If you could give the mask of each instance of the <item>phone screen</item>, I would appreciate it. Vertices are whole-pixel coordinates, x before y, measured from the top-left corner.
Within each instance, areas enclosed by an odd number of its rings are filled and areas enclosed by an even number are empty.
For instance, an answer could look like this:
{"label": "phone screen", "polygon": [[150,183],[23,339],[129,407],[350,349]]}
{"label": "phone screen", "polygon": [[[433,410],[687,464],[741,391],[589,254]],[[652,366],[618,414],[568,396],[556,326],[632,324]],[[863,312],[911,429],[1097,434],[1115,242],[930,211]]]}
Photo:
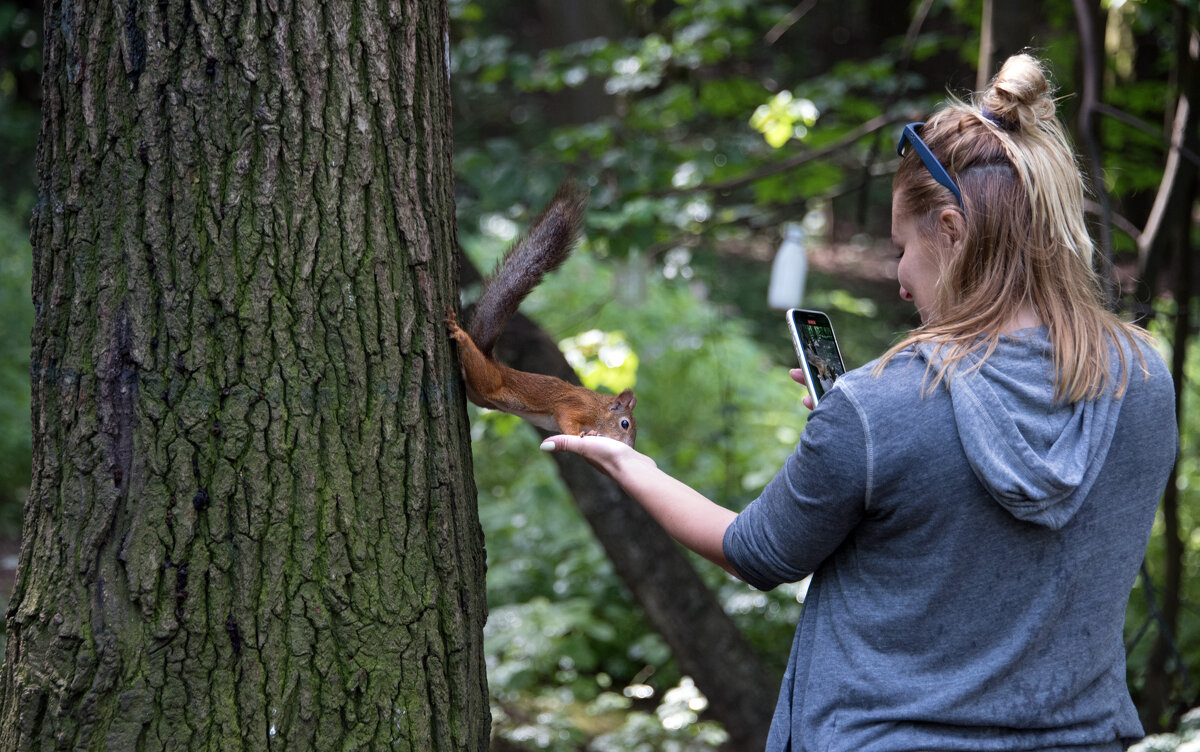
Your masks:
{"label": "phone screen", "polygon": [[787,314],[789,329],[792,335],[798,358],[805,372],[807,384],[815,406],[824,395],[833,385],[836,379],[844,373],[845,369],[829,318],[823,312],[792,309]]}

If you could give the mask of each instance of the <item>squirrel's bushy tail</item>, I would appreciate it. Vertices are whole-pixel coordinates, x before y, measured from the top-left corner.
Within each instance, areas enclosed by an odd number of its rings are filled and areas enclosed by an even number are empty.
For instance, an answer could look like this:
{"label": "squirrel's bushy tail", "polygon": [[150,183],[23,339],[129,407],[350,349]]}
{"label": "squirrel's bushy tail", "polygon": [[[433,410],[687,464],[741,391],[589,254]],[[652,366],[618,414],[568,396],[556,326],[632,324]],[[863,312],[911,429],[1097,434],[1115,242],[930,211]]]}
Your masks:
{"label": "squirrel's bushy tail", "polygon": [[576,182],[569,180],[563,184],[542,214],[536,219],[526,234],[510,247],[492,275],[486,281],[467,330],[481,352],[489,356],[505,325],[517,310],[521,302],[540,282],[546,274],[554,270],[566,260],[582,227],[588,195]]}

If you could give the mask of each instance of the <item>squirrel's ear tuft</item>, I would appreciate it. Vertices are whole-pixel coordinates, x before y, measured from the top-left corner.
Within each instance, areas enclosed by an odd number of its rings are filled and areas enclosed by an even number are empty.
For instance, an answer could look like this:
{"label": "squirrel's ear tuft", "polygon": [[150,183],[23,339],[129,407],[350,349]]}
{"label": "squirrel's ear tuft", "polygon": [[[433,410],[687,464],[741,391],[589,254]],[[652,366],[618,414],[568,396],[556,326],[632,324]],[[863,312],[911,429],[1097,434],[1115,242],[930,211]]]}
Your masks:
{"label": "squirrel's ear tuft", "polygon": [[623,409],[632,411],[636,403],[636,398],[630,389],[624,389],[615,399],[611,408],[614,412]]}

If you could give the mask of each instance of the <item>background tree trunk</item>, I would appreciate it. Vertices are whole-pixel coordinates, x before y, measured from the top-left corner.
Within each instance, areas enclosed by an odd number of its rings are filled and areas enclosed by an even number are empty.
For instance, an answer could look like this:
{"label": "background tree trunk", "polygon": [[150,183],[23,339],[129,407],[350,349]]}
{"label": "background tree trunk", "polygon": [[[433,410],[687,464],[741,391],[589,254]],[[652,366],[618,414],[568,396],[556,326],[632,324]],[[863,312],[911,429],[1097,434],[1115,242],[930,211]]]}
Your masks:
{"label": "background tree trunk", "polygon": [[[1192,161],[1182,158],[1180,150],[1195,154],[1200,147],[1200,33],[1196,30],[1194,14],[1181,8],[1176,11],[1180,23],[1178,35],[1182,53],[1179,57],[1177,98],[1174,119],[1168,128],[1170,147],[1159,194],[1139,243],[1144,259],[1142,284],[1157,286],[1162,268],[1174,266],[1170,288],[1177,307],[1172,329],[1172,369],[1176,394],[1176,411],[1182,433],[1185,414],[1185,369],[1189,339],[1194,327],[1190,312],[1196,281],[1193,213],[1197,196],[1197,167]],[[1162,618],[1147,667],[1146,688],[1141,701],[1142,719],[1150,732],[1170,727],[1196,702],[1195,691],[1179,653],[1180,615],[1184,605],[1183,581],[1186,575],[1184,534],[1181,516],[1181,494],[1177,483],[1178,463],[1173,468],[1162,498],[1164,553],[1162,565]]]}
{"label": "background tree trunk", "polygon": [[[620,38],[628,32],[623,2],[619,0],[537,0],[537,7],[542,29],[538,43],[538,49],[554,49],[597,38]],[[602,77],[591,76],[581,85],[564,88],[553,96],[547,104],[546,113],[549,120],[556,125],[577,124],[599,120],[612,114],[615,106],[615,98],[605,91]]]}
{"label": "background tree trunk", "polygon": [[[683,550],[647,512],[615,483],[572,454],[551,454],[573,499],[614,566],[615,571],[673,653],[683,673],[690,676],[709,701],[707,714],[722,724],[728,734],[727,752],[749,752],[764,748],[783,673],[769,668],[750,644],[688,561]],[[509,322],[495,348],[500,361],[520,370],[549,374],[578,385],[579,378],[553,340],[529,318],[518,312]],[[481,284],[482,276],[464,255],[462,259],[462,284]]]}
{"label": "background tree trunk", "polygon": [[456,291],[445,3],[426,0],[239,3],[129,2],[47,4],[39,204],[34,215],[33,468],[18,578],[10,608],[0,710],[0,749],[194,750],[343,749],[481,750],[487,747],[489,716],[482,652],[483,562],[463,404],[441,313]]}
{"label": "background tree trunk", "polygon": [[1004,0],[1000,2],[992,1],[990,21],[980,25],[988,29],[990,36],[986,49],[980,49],[980,63],[975,84],[976,90],[983,91],[990,80],[998,71],[1008,57],[1028,48],[1037,49],[1053,31],[1047,20],[1047,5],[1037,0]]}

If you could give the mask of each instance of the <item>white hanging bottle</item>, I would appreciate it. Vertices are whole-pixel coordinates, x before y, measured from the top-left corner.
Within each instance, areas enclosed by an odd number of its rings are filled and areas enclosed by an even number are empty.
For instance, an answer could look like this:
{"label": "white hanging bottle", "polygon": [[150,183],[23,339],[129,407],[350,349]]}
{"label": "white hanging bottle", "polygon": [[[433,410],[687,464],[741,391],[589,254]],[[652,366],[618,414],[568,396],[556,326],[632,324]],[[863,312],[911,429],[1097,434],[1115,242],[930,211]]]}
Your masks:
{"label": "white hanging bottle", "polygon": [[807,269],[807,260],[804,239],[805,235],[802,226],[797,223],[786,223],[784,227],[784,238],[773,261],[768,290],[768,304],[771,308],[782,310],[799,307],[803,300]]}

